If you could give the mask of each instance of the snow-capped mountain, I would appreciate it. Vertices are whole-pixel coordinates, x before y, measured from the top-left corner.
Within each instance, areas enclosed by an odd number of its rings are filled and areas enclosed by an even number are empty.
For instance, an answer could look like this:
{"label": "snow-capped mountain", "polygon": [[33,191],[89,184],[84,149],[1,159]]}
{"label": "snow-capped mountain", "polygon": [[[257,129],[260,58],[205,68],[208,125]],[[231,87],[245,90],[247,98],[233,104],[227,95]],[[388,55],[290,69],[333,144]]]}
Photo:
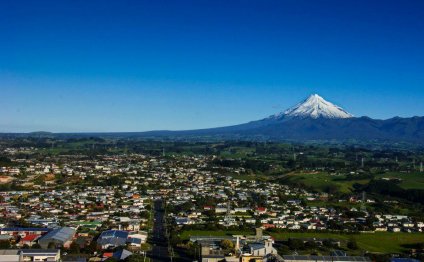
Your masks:
{"label": "snow-capped mountain", "polygon": [[335,119],[342,118],[350,118],[354,116],[340,107],[329,102],[317,94],[312,94],[306,99],[300,103],[292,107],[281,113],[277,114],[271,117],[278,119],[279,118],[314,118],[312,119],[323,118]]}
{"label": "snow-capped mountain", "polygon": [[370,140],[374,141],[378,140],[394,142],[402,141],[411,142],[424,145],[424,117],[401,118],[397,117],[385,120],[372,119],[368,117],[355,117],[338,106],[331,103],[314,93],[305,100],[293,107],[278,114],[262,119],[242,124],[230,126],[196,130],[174,131],[159,131],[143,132],[141,136],[185,138],[200,139],[205,138],[210,139],[214,137],[218,139],[227,139],[280,140],[300,141],[311,140],[336,140],[349,141],[354,140],[363,141]]}

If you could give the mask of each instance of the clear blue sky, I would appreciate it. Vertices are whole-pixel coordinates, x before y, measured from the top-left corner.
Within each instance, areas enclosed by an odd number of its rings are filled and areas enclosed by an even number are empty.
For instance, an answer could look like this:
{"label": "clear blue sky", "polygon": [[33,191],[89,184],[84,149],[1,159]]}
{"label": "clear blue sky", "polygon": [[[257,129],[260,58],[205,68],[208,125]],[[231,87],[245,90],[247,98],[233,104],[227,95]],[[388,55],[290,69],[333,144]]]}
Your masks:
{"label": "clear blue sky", "polygon": [[189,129],[222,126],[260,119],[289,107],[313,93],[317,93],[357,116],[367,115],[376,118],[424,115],[424,1],[311,0],[269,1],[228,0],[158,1],[94,1],[80,0],[58,1],[0,1],[0,132],[22,132],[43,130],[56,132],[93,131],[138,131],[162,129]]}

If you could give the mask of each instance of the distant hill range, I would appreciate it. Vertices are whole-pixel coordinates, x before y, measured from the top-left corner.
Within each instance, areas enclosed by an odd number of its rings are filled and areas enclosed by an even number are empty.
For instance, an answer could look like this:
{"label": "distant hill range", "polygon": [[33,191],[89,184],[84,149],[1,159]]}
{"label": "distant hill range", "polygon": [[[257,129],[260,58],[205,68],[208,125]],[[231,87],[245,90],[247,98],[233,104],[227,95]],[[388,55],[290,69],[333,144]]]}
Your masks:
{"label": "distant hill range", "polygon": [[[170,131],[164,130],[160,131],[105,133],[72,133],[53,134],[46,132],[36,132],[28,134],[13,134],[17,135],[74,137],[89,136],[118,137],[161,138],[191,140],[208,140],[219,139],[234,140],[238,139],[247,140],[300,141],[320,140],[346,141],[363,141],[406,142],[424,145],[424,117],[401,118],[397,117],[385,120],[372,119],[368,117],[355,117],[340,107],[329,102],[317,94],[313,94],[297,105],[282,112],[263,119],[243,124],[231,126],[205,129],[178,131]],[[1,137],[9,134],[0,134]]]}
{"label": "distant hill range", "polygon": [[317,94],[313,94],[303,101],[295,106],[283,112],[276,114],[264,119],[238,125],[224,127],[205,129],[181,131],[153,131],[140,133],[141,136],[162,137],[221,137],[229,139],[246,138],[256,139],[287,140],[303,141],[308,140],[373,140],[421,143],[424,143],[424,117],[401,118],[397,117],[385,120],[378,120],[367,117],[355,117],[340,107],[329,102]]}

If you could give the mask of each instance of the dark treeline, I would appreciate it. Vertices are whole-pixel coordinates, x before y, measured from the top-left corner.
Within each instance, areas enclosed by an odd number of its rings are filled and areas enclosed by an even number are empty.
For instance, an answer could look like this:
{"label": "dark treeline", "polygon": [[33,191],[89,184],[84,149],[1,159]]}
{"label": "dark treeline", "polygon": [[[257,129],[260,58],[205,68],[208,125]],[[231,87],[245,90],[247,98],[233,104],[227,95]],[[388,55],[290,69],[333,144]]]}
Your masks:
{"label": "dark treeline", "polygon": [[370,193],[383,195],[386,196],[403,199],[413,202],[424,204],[424,190],[420,189],[404,189],[396,183],[398,182],[379,179],[372,180],[366,185],[355,185],[359,191],[363,190]]}

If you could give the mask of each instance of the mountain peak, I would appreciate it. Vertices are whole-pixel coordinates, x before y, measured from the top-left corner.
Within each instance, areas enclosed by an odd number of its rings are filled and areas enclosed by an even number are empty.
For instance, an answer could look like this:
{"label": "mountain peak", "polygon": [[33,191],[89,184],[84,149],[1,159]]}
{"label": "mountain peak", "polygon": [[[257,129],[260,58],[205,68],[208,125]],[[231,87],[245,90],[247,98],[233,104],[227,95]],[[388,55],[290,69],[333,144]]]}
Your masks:
{"label": "mountain peak", "polygon": [[308,98],[303,101],[295,106],[290,108],[272,117],[277,118],[311,118],[315,119],[320,118],[329,118],[333,119],[342,118],[350,118],[354,116],[340,107],[329,102],[317,94],[311,94]]}

